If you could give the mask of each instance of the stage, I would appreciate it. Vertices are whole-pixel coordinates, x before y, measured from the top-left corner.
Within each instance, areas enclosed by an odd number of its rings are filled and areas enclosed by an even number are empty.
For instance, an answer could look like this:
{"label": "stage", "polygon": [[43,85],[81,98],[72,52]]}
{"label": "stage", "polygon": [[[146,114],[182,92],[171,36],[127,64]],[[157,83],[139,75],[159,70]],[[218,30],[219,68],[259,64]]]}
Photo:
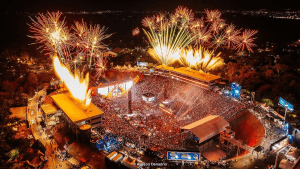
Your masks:
{"label": "stage", "polygon": [[202,152],[201,151],[201,155],[205,157],[207,160],[212,161],[219,161],[222,157],[226,157],[226,153],[217,147],[215,146],[211,146],[213,147],[210,147]]}

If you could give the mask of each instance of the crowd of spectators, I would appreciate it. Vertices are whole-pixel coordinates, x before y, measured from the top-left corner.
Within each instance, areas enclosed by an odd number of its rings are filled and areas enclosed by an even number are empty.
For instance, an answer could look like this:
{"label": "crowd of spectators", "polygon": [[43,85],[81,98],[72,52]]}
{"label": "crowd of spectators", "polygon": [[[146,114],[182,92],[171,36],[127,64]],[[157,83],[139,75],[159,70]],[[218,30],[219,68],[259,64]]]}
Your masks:
{"label": "crowd of spectators", "polygon": [[[105,111],[104,120],[102,124],[106,131],[122,136],[126,139],[139,146],[143,146],[148,147],[154,150],[178,150],[183,148],[185,138],[192,132],[181,132],[180,128],[203,118],[209,115],[219,115],[228,121],[236,116],[245,110],[244,104],[209,90],[204,89],[190,84],[169,78],[155,75],[150,76],[145,76],[141,82],[134,85],[130,91],[118,97],[104,98],[100,96],[93,96],[93,103]],[[141,96],[146,93],[151,93],[155,95],[155,100],[151,102],[145,102]]]}

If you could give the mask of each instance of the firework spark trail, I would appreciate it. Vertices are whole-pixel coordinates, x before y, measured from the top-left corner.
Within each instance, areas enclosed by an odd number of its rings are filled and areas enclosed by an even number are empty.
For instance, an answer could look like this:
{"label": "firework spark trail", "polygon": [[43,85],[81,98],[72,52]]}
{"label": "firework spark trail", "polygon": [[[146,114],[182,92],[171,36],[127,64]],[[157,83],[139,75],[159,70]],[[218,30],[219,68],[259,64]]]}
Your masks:
{"label": "firework spark trail", "polygon": [[[198,100],[197,101],[197,102],[189,112],[196,112],[200,110],[197,109],[199,105],[204,105],[202,106],[203,108],[202,113],[200,113],[204,115],[204,116],[210,113],[211,106],[209,106],[210,102],[209,100],[212,98],[212,95],[205,95],[205,98],[202,96],[206,93],[201,93],[202,98]],[[200,117],[198,118],[192,119],[192,122],[196,121],[204,117]],[[207,110],[208,111],[203,111],[203,110]],[[204,104],[205,103],[207,104]],[[205,107],[207,108],[204,108]],[[197,110],[194,110],[195,109]]]}
{"label": "firework spark trail", "polygon": [[[62,21],[60,18],[63,13],[59,12],[49,12],[45,15],[40,13],[36,16],[35,20],[31,18],[33,24],[28,24],[33,35],[28,37],[36,39],[36,43],[32,44],[42,44],[38,49],[42,48],[42,51],[49,51],[50,56],[56,53],[59,57],[61,62],[63,62],[66,66],[75,67],[76,72],[76,64],[82,61],[82,60],[86,60],[90,69],[92,61],[92,57],[94,59],[102,54],[102,49],[105,49],[106,45],[102,43],[103,40],[111,36],[113,34],[106,34],[107,28],[103,27],[100,27],[100,25],[87,25],[82,19],[82,22],[77,22],[71,27],[72,33],[65,25],[64,18]],[[78,58],[79,54],[83,59],[80,61]]]}
{"label": "firework spark trail", "polygon": [[190,48],[183,50],[182,51],[180,54],[180,58],[179,60],[181,64],[192,69],[199,70],[206,72],[217,68],[222,66],[225,64],[224,63],[220,56],[219,58],[220,53],[215,56],[214,56],[213,52],[215,51],[210,51],[205,49],[200,46],[199,48],[193,48],[195,49]]}
{"label": "firework spark trail", "polygon": [[249,50],[248,51],[253,53],[253,49],[252,51],[251,47],[256,46],[253,42],[255,38],[253,38],[251,37],[259,31],[246,29],[243,33],[242,37],[240,37],[241,41],[241,43],[236,46],[237,47],[235,48],[239,50],[237,51],[244,50],[244,46],[245,47]]}
{"label": "firework spark trail", "polygon": [[213,35],[213,40],[211,44],[211,48],[215,48],[213,49],[215,50],[220,47],[224,45],[225,43],[226,45],[226,36],[225,38],[224,34],[216,34],[218,35]]}
{"label": "firework spark trail", "polygon": [[235,30],[235,26],[232,24],[228,26],[225,31],[226,35],[225,36],[227,40],[226,42],[227,44],[227,49],[231,48],[229,47],[234,47],[238,45],[239,45],[240,41],[240,37],[239,36],[241,28],[240,30]]}
{"label": "firework spark trail", "polygon": [[191,96],[195,95],[194,91],[195,92],[193,89],[194,89],[194,86],[191,87],[193,88],[186,93],[185,92],[184,96],[180,97],[181,102],[183,103],[182,105],[176,114],[178,116],[180,113],[181,115],[181,110],[185,109],[187,105],[188,106],[192,105],[191,104],[190,101],[194,98]]}
{"label": "firework spark trail", "polygon": [[178,59],[180,50],[185,47],[193,41],[194,37],[189,34],[188,27],[185,27],[185,25],[189,19],[185,18],[179,24],[178,20],[174,21],[174,18],[178,18],[180,16],[169,15],[161,13],[151,18],[149,17],[144,18],[142,22],[143,26],[144,26],[150,29],[150,31],[143,30],[147,37],[149,42],[152,47],[148,52],[155,60],[162,64],[168,65],[177,60]]}
{"label": "firework spark trail", "polygon": [[175,13],[176,14],[174,14],[176,18],[180,18],[184,20],[184,22],[189,22],[194,20],[194,13],[192,12],[193,11],[185,7],[181,6],[180,5],[177,9],[176,7]]}
{"label": "firework spark trail", "polygon": [[180,96],[180,92],[178,92],[183,90],[184,87],[185,89],[185,85],[181,85],[181,87],[179,88],[175,88],[176,91],[172,91],[173,93],[177,93],[176,94],[171,96],[170,98],[170,102],[171,104],[170,105],[172,106],[169,106],[172,111],[175,107],[177,102],[179,102],[180,97],[178,96]]}
{"label": "firework spark trail", "polygon": [[106,46],[102,41],[105,39],[109,38],[112,34],[106,34],[107,30],[108,29],[103,26],[102,28],[99,24],[93,26],[90,23],[89,27],[82,19],[82,23],[76,22],[75,21],[75,26],[70,27],[74,30],[74,35],[76,35],[73,42],[74,46],[77,50],[78,53],[83,53],[85,57],[85,58],[88,62],[90,68],[91,67],[92,61],[92,59],[96,59],[94,58],[99,57],[102,55],[102,50],[106,48]]}
{"label": "firework spark trail", "polygon": [[139,28],[137,26],[134,30],[133,28],[132,34],[133,36],[137,36],[140,32]]}
{"label": "firework spark trail", "polygon": [[62,13],[58,11],[59,12],[51,12],[53,13],[48,12],[46,15],[42,14],[38,14],[35,19],[36,19],[36,21],[32,18],[30,17],[32,24],[28,24],[30,28],[30,32],[32,32],[34,36],[28,36],[35,39],[36,39],[36,43],[31,43],[34,44],[42,44],[38,49],[42,48],[42,51],[47,51],[51,53],[46,53],[50,55],[51,55],[55,53],[58,53],[59,57],[62,58],[67,59],[69,56],[69,42],[72,35],[69,33],[68,29],[65,25],[65,24],[64,20],[60,20]]}
{"label": "firework spark trail", "polygon": [[[211,48],[215,51],[220,47],[227,46],[228,50],[231,46],[235,49],[242,50],[246,47],[248,51],[252,51],[251,47],[256,46],[252,44],[254,38],[251,38],[257,31],[251,32],[247,30],[244,32],[242,37],[240,37],[240,30],[235,30],[235,26],[233,24],[227,25],[224,19],[221,18],[221,12],[218,10],[205,10],[206,14],[206,25],[203,17],[200,19],[194,18],[194,15],[192,11],[179,5],[173,14],[160,13],[151,17],[147,17],[142,20],[143,27],[149,28],[149,31],[143,30],[147,37],[149,44],[153,47],[148,52],[151,56],[161,64],[169,65],[181,58],[180,53],[190,44],[197,46],[204,46]],[[221,60],[213,60],[213,62],[220,63]],[[188,37],[191,37],[193,40],[189,42]]]}
{"label": "firework spark trail", "polygon": [[197,93],[193,94],[197,97],[195,99],[194,97],[192,98],[193,102],[187,110],[180,115],[180,117],[183,116],[193,109],[196,105],[195,103],[201,95],[200,93]]}
{"label": "firework spark trail", "polygon": [[221,15],[221,12],[218,10],[212,10],[210,11],[206,9],[205,11],[207,16],[207,18],[206,16],[207,22],[213,22],[220,19]]}
{"label": "firework spark trail", "polygon": [[208,46],[210,42],[211,37],[212,38],[211,32],[208,28],[208,31],[207,28],[203,28],[199,30],[195,33],[196,35],[196,40],[195,44],[199,46],[206,45]]}
{"label": "firework spark trail", "polygon": [[[198,110],[194,110],[192,109],[196,108],[201,104],[202,104],[207,107],[209,105],[207,104],[203,104],[206,102],[210,103],[209,102],[208,100],[211,98],[211,95],[205,95],[205,99],[201,99],[198,100],[199,97],[201,96],[203,98],[204,92],[203,94],[203,90],[202,93],[200,93],[198,98],[197,97],[197,103],[191,108],[189,112],[192,111],[200,111]],[[205,112],[203,112],[203,114],[208,114]],[[195,121],[199,119],[194,119]],[[186,113],[188,113],[187,111]]]}
{"label": "firework spark trail", "polygon": [[105,76],[105,67],[107,64],[107,60],[105,59],[102,58],[104,57],[98,57],[95,64],[95,72],[96,70],[95,78],[98,79],[101,77]]}

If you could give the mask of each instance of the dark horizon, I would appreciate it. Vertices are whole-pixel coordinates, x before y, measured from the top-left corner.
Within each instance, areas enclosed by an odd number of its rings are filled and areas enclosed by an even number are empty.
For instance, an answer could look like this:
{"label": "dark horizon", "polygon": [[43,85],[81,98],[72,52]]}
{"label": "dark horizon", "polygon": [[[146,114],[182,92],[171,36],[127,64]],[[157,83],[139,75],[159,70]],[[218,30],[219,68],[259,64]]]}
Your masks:
{"label": "dark horizon", "polygon": [[156,11],[163,10],[169,11],[173,10],[180,5],[186,6],[194,11],[207,9],[232,10],[256,10],[260,9],[275,10],[283,10],[288,8],[292,10],[296,10],[300,9],[296,2],[282,1],[284,2],[271,2],[271,0],[255,0],[249,1],[227,0],[188,0],[184,1],[174,0],[171,1],[167,0],[146,0],[142,1],[138,0],[121,0],[99,1],[95,0],[82,2],[78,0],[52,0],[44,1],[32,0],[30,1],[13,1],[4,3],[2,7],[2,12],[37,12],[56,11],[58,10],[67,12],[68,11],[86,11],[109,10],[119,10],[126,11],[135,10],[139,11],[150,10]]}

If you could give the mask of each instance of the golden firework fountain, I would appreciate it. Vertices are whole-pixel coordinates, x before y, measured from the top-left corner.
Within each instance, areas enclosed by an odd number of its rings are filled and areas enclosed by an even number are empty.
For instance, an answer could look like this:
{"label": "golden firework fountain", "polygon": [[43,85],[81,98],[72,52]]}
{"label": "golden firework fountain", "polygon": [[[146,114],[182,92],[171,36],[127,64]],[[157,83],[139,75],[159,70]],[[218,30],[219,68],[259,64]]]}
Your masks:
{"label": "golden firework fountain", "polygon": [[55,71],[58,76],[63,82],[66,87],[69,91],[73,99],[80,103],[83,110],[86,110],[90,104],[91,102],[91,89],[88,89],[89,79],[89,74],[87,74],[85,78],[83,78],[78,74],[72,75],[72,73],[60,62],[58,57],[55,55],[54,54],[53,61]]}

